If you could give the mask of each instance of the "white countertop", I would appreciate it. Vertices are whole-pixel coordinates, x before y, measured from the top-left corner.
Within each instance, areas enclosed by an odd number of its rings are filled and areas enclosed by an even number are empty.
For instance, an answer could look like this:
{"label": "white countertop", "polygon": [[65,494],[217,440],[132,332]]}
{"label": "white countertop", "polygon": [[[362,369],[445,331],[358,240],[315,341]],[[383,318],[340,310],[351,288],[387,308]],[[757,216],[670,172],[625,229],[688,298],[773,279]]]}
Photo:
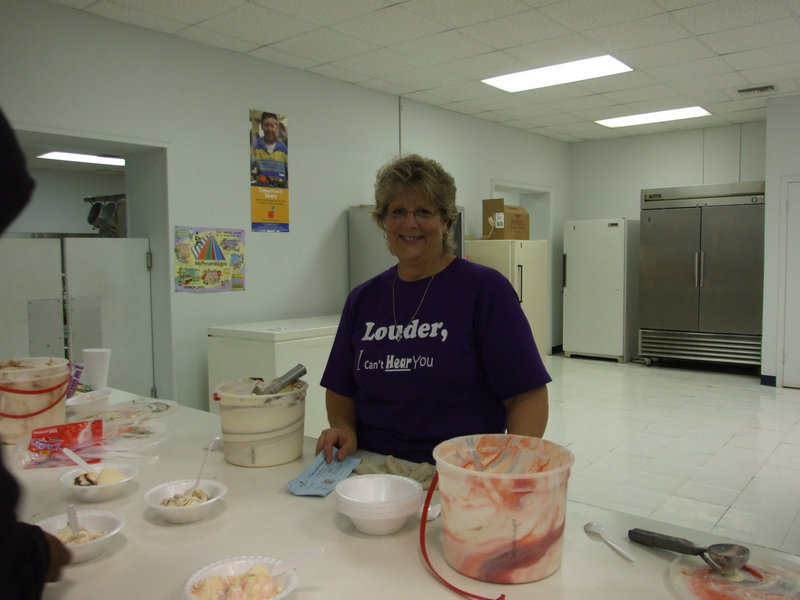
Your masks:
{"label": "white countertop", "polygon": [[[123,515],[127,524],[105,553],[90,561],[65,567],[62,581],[46,585],[45,600],[130,600],[153,599],[182,600],[184,581],[197,570],[211,562],[228,557],[253,554],[289,559],[322,544],[326,553],[298,569],[299,585],[290,597],[298,600],[360,598],[402,599],[448,599],[460,597],[436,580],[423,562],[419,547],[419,521],[412,515],[401,532],[385,537],[370,537],[357,532],[347,518],[338,514],[333,493],[324,498],[292,496],[284,486],[312,461],[315,440],[306,437],[303,458],[285,465],[265,468],[243,468],[227,463],[221,450],[211,453],[203,476],[225,482],[229,491],[204,521],[177,526],[163,522],[146,507],[142,495],[154,485],[171,480],[195,477],[203,457],[203,447],[220,431],[219,416],[180,406],[176,412],[158,419],[169,427],[170,439],[160,447],[156,456],[139,461],[140,472],[121,497],[102,503],[78,504],[78,509],[109,510]],[[710,539],[710,535],[578,503],[568,502],[562,568],[544,581],[509,586],[472,580],[451,569],[443,558],[440,541],[441,519],[427,523],[427,550],[438,572],[450,582],[470,592],[489,597],[566,599],[654,600],[675,598],[666,578],[673,553],[645,548],[627,540],[627,530],[636,527],[678,535],[700,544],[726,540]],[[18,515],[29,523],[66,511],[66,505],[76,500],[56,480],[67,467],[13,470],[23,488],[23,500]],[[598,539],[587,537],[582,528],[587,521],[603,522],[610,536],[638,559],[631,564]],[[798,558],[744,543],[751,548],[753,558],[777,558],[800,565]]]}

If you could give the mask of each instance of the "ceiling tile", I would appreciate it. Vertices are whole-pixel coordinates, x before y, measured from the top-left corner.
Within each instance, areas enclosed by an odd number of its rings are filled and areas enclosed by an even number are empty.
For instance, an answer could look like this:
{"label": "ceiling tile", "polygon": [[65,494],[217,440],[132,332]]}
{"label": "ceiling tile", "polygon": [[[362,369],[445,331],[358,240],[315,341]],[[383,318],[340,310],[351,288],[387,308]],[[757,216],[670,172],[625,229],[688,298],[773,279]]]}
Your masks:
{"label": "ceiling tile", "polygon": [[204,20],[223,13],[229,10],[246,5],[246,0],[171,0],[167,2],[160,0],[114,0],[115,3],[126,7],[169,19],[189,24],[196,24]]}
{"label": "ceiling tile", "polygon": [[442,63],[442,66],[451,69],[460,74],[478,81],[497,75],[501,75],[529,68],[526,64],[514,57],[506,53],[499,51],[493,51],[493,52]]}
{"label": "ceiling tile", "polygon": [[253,4],[247,4],[241,7],[231,10],[203,22],[202,27],[229,36],[238,36],[247,40],[267,45],[314,29],[314,25],[306,21],[302,21],[270,9]]}
{"label": "ceiling tile", "polygon": [[326,26],[384,8],[393,4],[391,0],[328,0],[324,1],[316,0],[250,0],[256,4],[269,8],[305,21],[311,22],[322,26]]}
{"label": "ceiling tile", "polygon": [[728,54],[723,57],[724,61],[736,70],[745,70],[786,64],[797,63],[800,56],[800,41],[796,41],[792,43],[775,46],[769,49],[764,48]]}
{"label": "ceiling tile", "polygon": [[461,28],[461,32],[494,48],[499,49],[511,48],[530,43],[534,41],[553,38],[570,33],[567,29],[540,12],[532,10],[524,13],[508,16]]}
{"label": "ceiling tile", "polygon": [[434,20],[450,29],[462,27],[526,11],[530,7],[518,0],[409,0],[403,4],[403,8],[421,16]]}
{"label": "ceiling tile", "polygon": [[368,75],[358,72],[349,70],[333,64],[324,64],[310,68],[309,71],[334,79],[351,83],[357,83],[369,79]]}
{"label": "ceiling tile", "polygon": [[436,64],[491,52],[495,49],[457,31],[447,31],[428,37],[414,40],[391,46],[394,52],[420,60]]}
{"label": "ceiling tile", "polygon": [[328,28],[318,28],[288,39],[269,45],[274,49],[281,52],[311,59],[318,63],[327,63],[364,53],[379,48],[374,44],[354,38]]}
{"label": "ceiling tile", "polygon": [[725,54],[768,47],[780,44],[795,42],[800,38],[800,23],[795,19],[781,19],[725,31],[703,35],[699,37],[702,42],[720,54]]}
{"label": "ceiling tile", "polygon": [[230,50],[241,53],[246,53],[251,51],[258,47],[258,43],[245,40],[241,38],[228,36],[205,29],[199,26],[190,26],[176,33],[179,37],[196,42]]}
{"label": "ceiling tile", "polygon": [[390,46],[444,31],[445,27],[414,13],[404,9],[400,6],[392,6],[330,25],[336,30],[356,38],[368,41],[381,46]]}
{"label": "ceiling tile", "polygon": [[671,14],[693,34],[702,34],[721,31],[773,20],[787,18],[791,16],[789,12],[780,0],[720,0],[699,5],[675,11]]}
{"label": "ceiling tile", "polygon": [[711,57],[690,62],[678,65],[667,65],[653,68],[649,71],[653,78],[660,81],[669,83],[674,82],[679,82],[688,78],[709,76],[729,72],[732,70],[722,59],[715,57]]}
{"label": "ceiling tile", "polygon": [[310,69],[319,65],[317,61],[291,54],[287,54],[279,51],[270,46],[261,46],[248,53],[249,55],[259,59],[294,68],[304,70]]}
{"label": "ceiling tile", "polygon": [[614,52],[622,50],[680,40],[689,37],[689,33],[668,14],[662,14],[636,20],[595,29],[584,32],[586,37],[604,47],[606,51]]}
{"label": "ceiling tile", "polygon": [[430,66],[394,74],[385,75],[383,79],[387,81],[410,87],[416,91],[421,90],[435,90],[435,88],[461,83],[467,81],[464,77],[460,76],[440,67],[434,65]]}
{"label": "ceiling tile", "polygon": [[645,69],[657,66],[687,62],[714,56],[714,52],[694,38],[687,38],[628,50],[618,51],[615,56],[634,69]]}
{"label": "ceiling tile", "polygon": [[508,55],[518,58],[526,64],[529,69],[563,63],[604,54],[605,50],[599,45],[580,34],[569,34],[564,36],[517,46],[503,51]]}
{"label": "ceiling tile", "polygon": [[651,0],[566,0],[544,6],[539,10],[559,23],[574,31],[582,31],[635,20],[654,15],[661,11]]}
{"label": "ceiling tile", "polygon": [[185,23],[157,16],[138,10],[130,8],[111,2],[104,0],[93,4],[85,10],[99,16],[164,33],[175,33],[186,27]]}
{"label": "ceiling tile", "polygon": [[397,54],[386,48],[382,48],[377,50],[361,54],[337,61],[332,61],[332,65],[367,75],[371,78],[381,78],[388,75],[420,68],[425,65],[421,62],[408,57]]}

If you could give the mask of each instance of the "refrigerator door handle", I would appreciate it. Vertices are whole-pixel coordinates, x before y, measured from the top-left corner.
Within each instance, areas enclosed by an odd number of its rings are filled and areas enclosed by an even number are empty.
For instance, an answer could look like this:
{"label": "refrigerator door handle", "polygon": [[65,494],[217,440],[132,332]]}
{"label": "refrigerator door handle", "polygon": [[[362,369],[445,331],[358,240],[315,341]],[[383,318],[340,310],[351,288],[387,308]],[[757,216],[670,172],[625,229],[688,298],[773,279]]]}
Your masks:
{"label": "refrigerator door handle", "polygon": [[519,299],[520,303],[523,303],[523,265],[517,265],[518,274],[519,288]]}
{"label": "refrigerator door handle", "polygon": [[562,256],[562,291],[567,285],[567,256],[565,252]]}
{"label": "refrigerator door handle", "polygon": [[699,251],[699,287],[703,288],[704,284],[704,251]]}
{"label": "refrigerator door handle", "polygon": [[694,287],[699,287],[699,252],[694,252]]}

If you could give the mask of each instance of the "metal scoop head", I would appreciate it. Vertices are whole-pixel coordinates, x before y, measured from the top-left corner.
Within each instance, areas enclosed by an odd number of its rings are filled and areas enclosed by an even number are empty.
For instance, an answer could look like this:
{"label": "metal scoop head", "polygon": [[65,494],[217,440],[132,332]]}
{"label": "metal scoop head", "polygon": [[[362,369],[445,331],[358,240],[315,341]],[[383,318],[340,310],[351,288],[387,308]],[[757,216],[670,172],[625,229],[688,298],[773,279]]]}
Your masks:
{"label": "metal scoop head", "polygon": [[697,546],[689,540],[640,529],[630,529],[627,536],[635,542],[680,553],[699,556],[716,571],[727,577],[735,576],[740,569],[745,566],[751,553],[747,547],[737,544],[713,544],[707,547]]}

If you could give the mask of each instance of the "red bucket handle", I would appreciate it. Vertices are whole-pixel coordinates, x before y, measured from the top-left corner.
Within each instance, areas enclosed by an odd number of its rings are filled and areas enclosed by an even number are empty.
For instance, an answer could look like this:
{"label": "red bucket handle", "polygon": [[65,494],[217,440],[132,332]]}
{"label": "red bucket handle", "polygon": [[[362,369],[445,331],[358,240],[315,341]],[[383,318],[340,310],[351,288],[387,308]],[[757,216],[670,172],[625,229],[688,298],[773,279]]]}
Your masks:
{"label": "red bucket handle", "polygon": [[427,516],[433,494],[438,482],[438,472],[435,472],[427,493],[424,503],[420,523],[419,536],[421,552],[426,563],[432,574],[442,582],[445,586],[463,596],[479,600],[505,600],[505,594],[501,594],[496,599],[486,597],[471,593],[461,589],[447,581],[435,570],[429,558],[426,547],[426,532]]}
{"label": "red bucket handle", "polygon": [[66,385],[71,381],[72,377],[70,374],[66,379],[52,387],[43,389],[33,390],[17,390],[9,388],[0,385],[0,391],[9,393],[30,395],[48,393],[56,390],[62,386],[66,386],[63,391],[54,402],[42,409],[33,413],[17,415],[18,414],[8,414],[0,412],[0,417],[17,419],[30,418],[46,412],[58,404],[66,395],[68,387]]}

